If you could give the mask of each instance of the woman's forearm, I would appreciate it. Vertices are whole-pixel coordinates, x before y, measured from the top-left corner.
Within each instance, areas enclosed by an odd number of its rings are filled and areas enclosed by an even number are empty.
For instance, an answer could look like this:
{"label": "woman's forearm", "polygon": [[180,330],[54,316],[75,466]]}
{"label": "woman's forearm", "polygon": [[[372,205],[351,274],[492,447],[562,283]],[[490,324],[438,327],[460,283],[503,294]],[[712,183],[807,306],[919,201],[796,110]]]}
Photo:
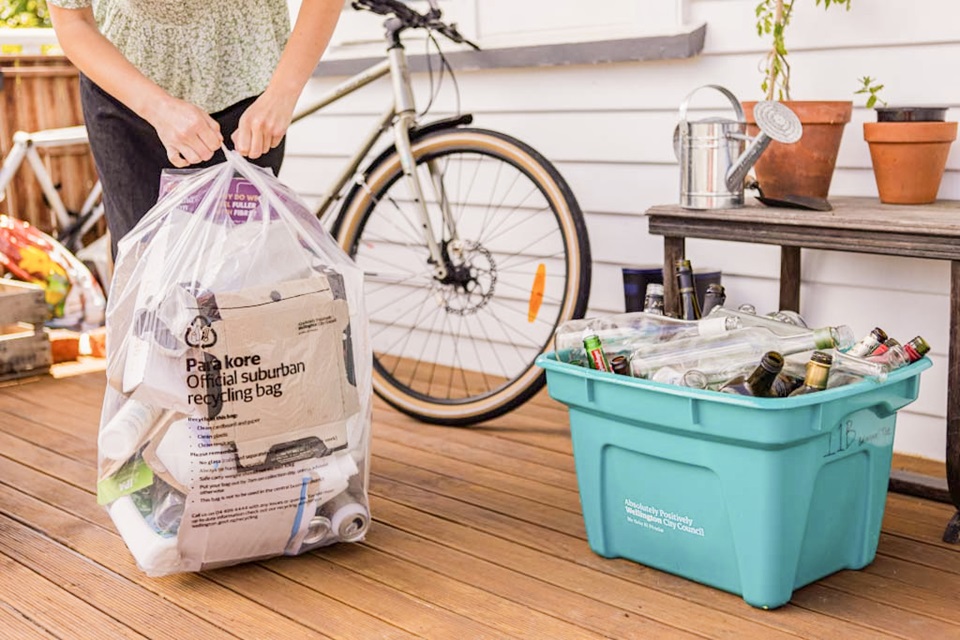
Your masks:
{"label": "woman's forearm", "polygon": [[343,7],[343,0],[303,0],[292,31],[279,63],[269,84],[268,90],[282,92],[298,96],[307,82],[329,42]]}
{"label": "woman's forearm", "polygon": [[51,17],[60,46],[74,65],[95,83],[138,115],[151,122],[154,118],[154,112],[170,95],[145,76],[132,64],[100,33],[90,7],[82,9],[65,9],[49,4]]}

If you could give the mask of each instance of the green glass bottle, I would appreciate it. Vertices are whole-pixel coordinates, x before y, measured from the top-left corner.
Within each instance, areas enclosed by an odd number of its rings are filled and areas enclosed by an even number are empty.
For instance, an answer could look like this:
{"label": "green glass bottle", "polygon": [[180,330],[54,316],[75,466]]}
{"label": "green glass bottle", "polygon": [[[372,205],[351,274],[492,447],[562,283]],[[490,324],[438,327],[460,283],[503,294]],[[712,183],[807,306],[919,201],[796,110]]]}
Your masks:
{"label": "green glass bottle", "polygon": [[738,376],[725,383],[719,390],[724,393],[735,394],[758,397],[771,397],[776,395],[773,389],[773,385],[784,365],[784,357],[776,351],[769,351],[764,354],[755,370],[748,376]]}
{"label": "green glass bottle", "polygon": [[602,371],[611,372],[611,367],[603,350],[600,338],[595,334],[590,334],[584,337],[583,342],[588,364],[590,368]]}
{"label": "green glass bottle", "polygon": [[821,391],[827,388],[832,360],[832,355],[819,351],[813,353],[809,362],[807,363],[804,384],[791,393],[790,397],[798,396]]}

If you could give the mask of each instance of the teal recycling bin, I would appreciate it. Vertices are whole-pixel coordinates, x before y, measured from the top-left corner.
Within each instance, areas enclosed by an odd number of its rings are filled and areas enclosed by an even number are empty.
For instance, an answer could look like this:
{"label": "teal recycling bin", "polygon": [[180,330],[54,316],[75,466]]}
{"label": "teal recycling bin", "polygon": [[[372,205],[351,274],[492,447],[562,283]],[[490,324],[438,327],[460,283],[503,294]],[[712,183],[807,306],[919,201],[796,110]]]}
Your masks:
{"label": "teal recycling bin", "polygon": [[891,464],[897,410],[917,399],[920,373],[932,365],[927,358],[891,373],[883,383],[869,380],[794,398],[754,398],[680,387],[589,369],[557,361],[552,353],[541,355],[536,363],[546,370],[549,395],[568,406],[578,485],[589,545],[599,556],[625,558],[737,594],[755,607],[776,608],[788,602],[794,590],[842,569],[861,569],[873,561],[877,550]]}

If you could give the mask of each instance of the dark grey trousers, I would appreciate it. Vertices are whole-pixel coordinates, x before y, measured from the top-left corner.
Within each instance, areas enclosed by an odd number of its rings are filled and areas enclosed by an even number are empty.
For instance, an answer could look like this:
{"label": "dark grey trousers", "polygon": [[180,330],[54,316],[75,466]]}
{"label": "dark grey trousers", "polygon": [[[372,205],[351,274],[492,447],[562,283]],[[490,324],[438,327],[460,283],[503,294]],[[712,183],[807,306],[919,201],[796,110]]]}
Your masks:
{"label": "dark grey trousers", "polygon": [[[88,78],[80,74],[80,92],[84,118],[97,171],[103,186],[103,199],[108,227],[111,235],[113,255],[117,255],[117,244],[157,202],[161,171],[172,166],[167,158],[166,151],[153,127],[99,87]],[[257,97],[253,96],[211,115],[220,125],[226,148],[233,149],[231,134],[236,130],[240,116]],[[270,168],[277,176],[283,161],[285,138],[277,147],[253,161],[257,165]],[[211,160],[193,167],[200,168],[226,161],[222,151],[218,150]]]}

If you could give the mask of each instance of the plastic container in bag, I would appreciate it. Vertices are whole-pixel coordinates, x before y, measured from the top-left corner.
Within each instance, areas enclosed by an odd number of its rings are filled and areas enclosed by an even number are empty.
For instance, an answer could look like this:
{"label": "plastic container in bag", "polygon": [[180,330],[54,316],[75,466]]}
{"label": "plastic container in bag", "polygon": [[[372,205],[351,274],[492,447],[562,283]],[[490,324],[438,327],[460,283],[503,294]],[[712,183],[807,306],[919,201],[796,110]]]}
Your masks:
{"label": "plastic container in bag", "polygon": [[362,539],[370,521],[367,491],[371,410],[370,355],[361,273],[298,198],[270,174],[228,151],[226,163],[207,169],[165,174],[159,202],[121,242],[107,312],[107,389],[98,440],[99,462],[98,501],[105,506],[140,567],[150,575],[202,570],[279,555],[295,555],[319,546]]}

